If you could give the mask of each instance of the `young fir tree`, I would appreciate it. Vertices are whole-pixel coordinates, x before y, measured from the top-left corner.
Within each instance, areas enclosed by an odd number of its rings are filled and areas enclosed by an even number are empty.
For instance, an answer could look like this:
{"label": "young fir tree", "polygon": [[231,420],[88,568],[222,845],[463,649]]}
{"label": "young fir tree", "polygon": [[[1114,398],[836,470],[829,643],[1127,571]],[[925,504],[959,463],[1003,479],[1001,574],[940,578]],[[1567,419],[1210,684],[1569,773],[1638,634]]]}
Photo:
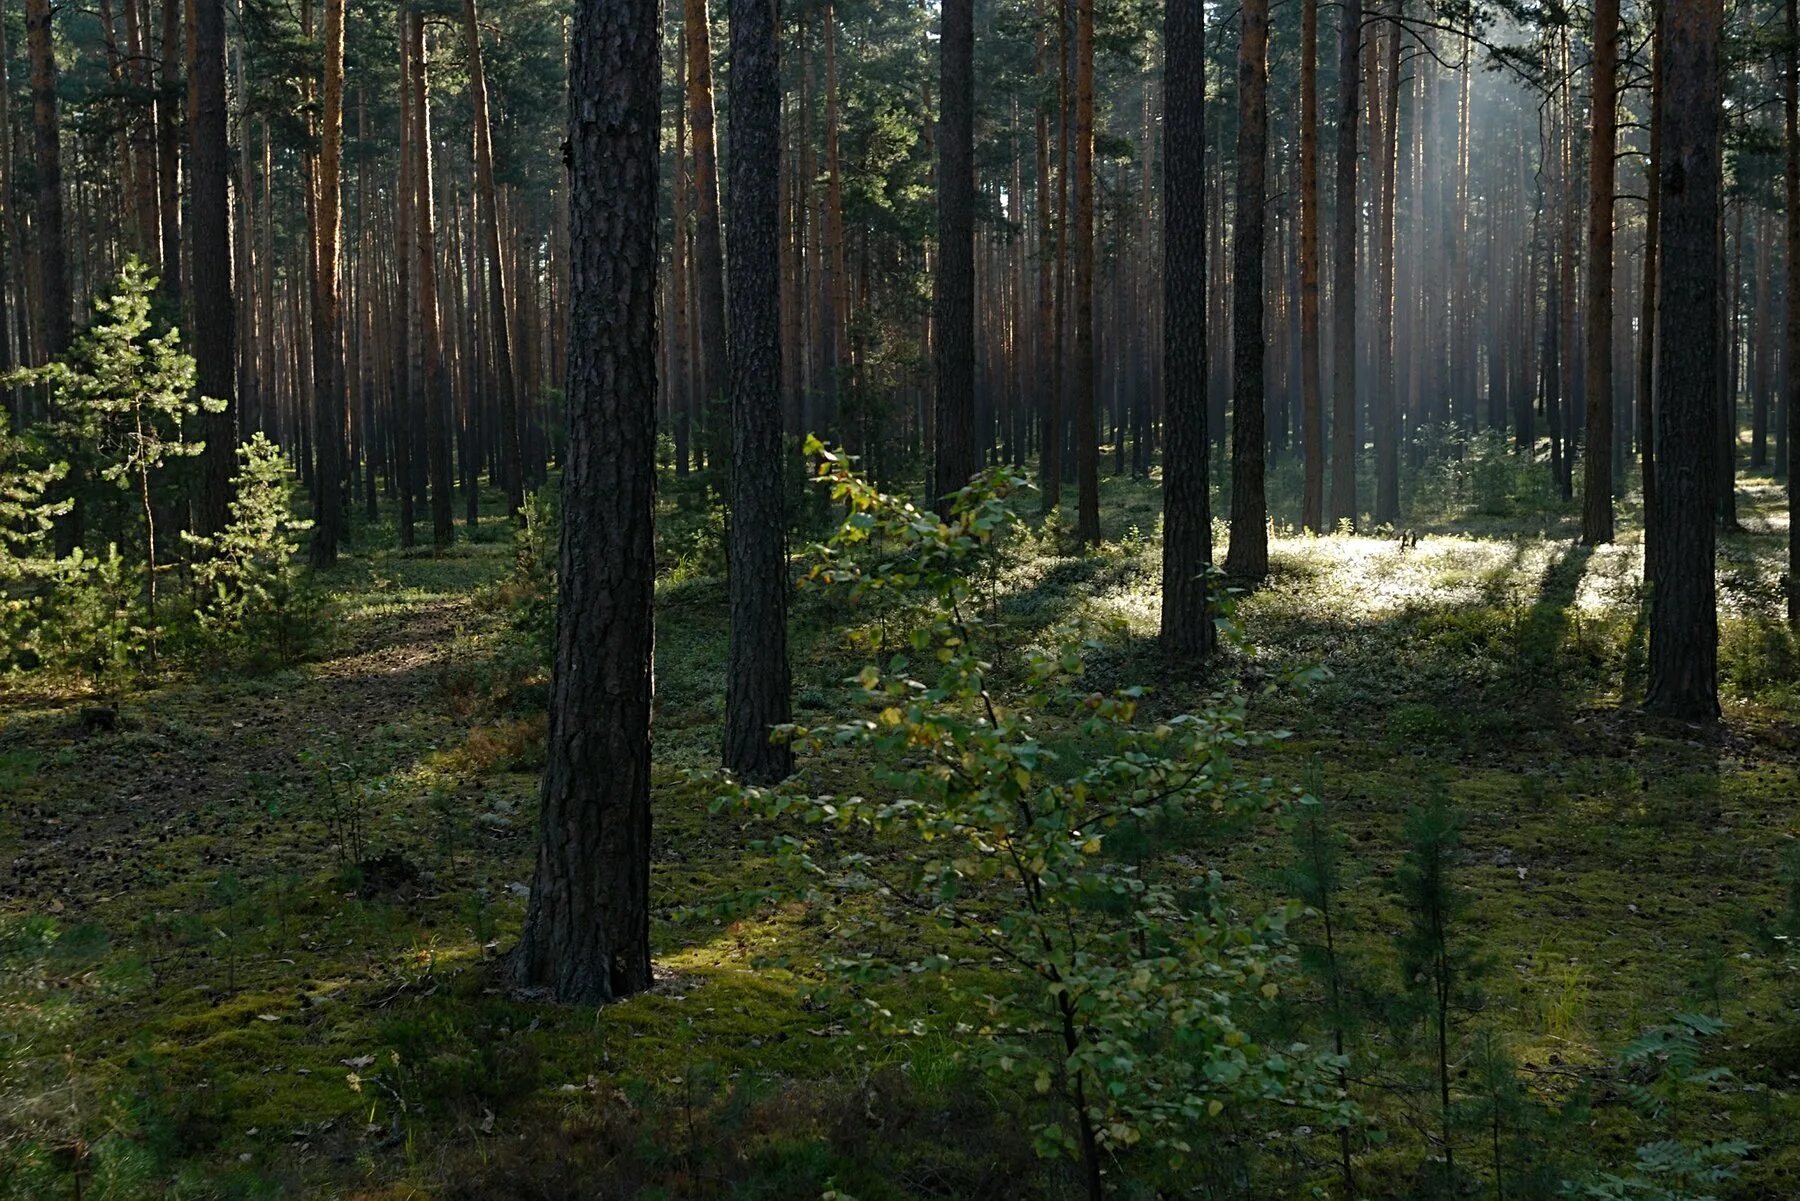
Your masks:
{"label": "young fir tree", "polygon": [[1443,1167],[1440,1181],[1446,1192],[1456,1189],[1454,1106],[1452,1087],[1458,1056],[1456,1020],[1482,1006],[1479,982],[1486,969],[1459,928],[1469,909],[1469,896],[1453,879],[1462,818],[1440,792],[1408,815],[1405,827],[1405,852],[1398,876],[1399,897],[1407,916],[1407,925],[1397,938],[1409,1017],[1426,1022],[1434,1039],[1434,1066]]}

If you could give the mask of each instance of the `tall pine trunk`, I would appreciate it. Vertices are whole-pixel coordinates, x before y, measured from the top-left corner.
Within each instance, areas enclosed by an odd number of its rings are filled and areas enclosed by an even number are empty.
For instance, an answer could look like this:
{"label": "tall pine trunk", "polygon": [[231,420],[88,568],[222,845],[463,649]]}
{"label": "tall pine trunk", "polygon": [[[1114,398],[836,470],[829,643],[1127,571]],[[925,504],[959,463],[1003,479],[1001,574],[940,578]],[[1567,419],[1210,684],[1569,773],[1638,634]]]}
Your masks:
{"label": "tall pine trunk", "polygon": [[1095,0],[1076,0],[1076,73],[1074,170],[1076,211],[1073,360],[1076,410],[1075,446],[1078,499],[1076,537],[1084,545],[1096,545],[1101,538],[1098,493],[1098,433],[1095,390],[1094,299],[1095,234],[1094,129],[1094,8]]}
{"label": "tall pine trunk", "polygon": [[1226,569],[1230,575],[1249,581],[1262,581],[1268,570],[1267,503],[1265,493],[1264,282],[1266,185],[1268,0],[1243,0],[1238,68],[1237,198],[1234,228],[1232,317],[1233,388],[1231,520]]}
{"label": "tall pine trunk", "polygon": [[654,574],[657,208],[646,201],[658,188],[661,65],[656,0],[580,0],[570,54],[569,178],[570,206],[568,377],[556,651],[539,847],[531,900],[509,970],[516,987],[566,1003],[602,1003],[643,991],[652,985],[649,938],[651,714]]}
{"label": "tall pine trunk", "polygon": [[1618,0],[1595,0],[1589,167],[1587,292],[1585,299],[1585,374],[1586,438],[1582,541],[1592,546],[1613,540],[1612,478],[1613,392],[1613,262],[1617,69],[1619,21]]}
{"label": "tall pine trunk", "polygon": [[1301,30],[1300,201],[1300,340],[1302,403],[1303,481],[1302,524],[1309,531],[1319,532],[1323,525],[1325,445],[1320,369],[1320,287],[1317,62],[1318,0],[1302,0]]}
{"label": "tall pine trunk", "polygon": [[792,754],[786,742],[771,742],[772,729],[791,720],[790,673],[786,647],[788,577],[782,447],[780,277],[781,88],[774,6],[767,0],[732,0],[730,13],[731,71],[730,240],[731,420],[729,576],[730,625],[723,764],[745,780],[772,784],[792,771]]}
{"label": "tall pine trunk", "polygon": [[1161,641],[1168,653],[1189,659],[1205,659],[1214,648],[1215,634],[1206,598],[1212,553],[1207,424],[1206,224],[1205,187],[1206,165],[1204,0],[1167,0],[1165,16],[1164,135],[1163,373],[1165,426]]}
{"label": "tall pine trunk", "polygon": [[724,285],[725,272],[720,221],[708,0],[684,0],[684,32],[687,62],[687,94],[694,166],[697,331],[699,347],[693,379],[707,445],[709,465],[716,469],[725,467],[730,434],[723,401],[726,384],[726,321]]}
{"label": "tall pine trunk", "polygon": [[932,497],[941,509],[949,496],[967,484],[981,463],[975,432],[974,298],[973,210],[975,195],[973,151],[973,0],[945,0],[941,10],[940,65],[941,113],[937,142],[938,252],[934,300],[934,348],[936,399],[936,452],[933,467]]}
{"label": "tall pine trunk", "polygon": [[1359,141],[1361,53],[1361,0],[1346,0],[1340,11],[1338,39],[1339,81],[1335,175],[1333,269],[1333,396],[1330,519],[1333,526],[1345,521],[1354,526],[1358,515],[1356,494],[1357,426],[1357,365],[1358,347],[1356,311],[1358,226],[1357,167]]}
{"label": "tall pine trunk", "polygon": [[203,415],[201,422],[205,446],[201,464],[197,528],[203,535],[217,535],[227,524],[236,459],[238,414],[236,402],[236,314],[232,293],[232,217],[229,204],[228,117],[226,106],[224,0],[194,0],[195,73],[189,83],[195,95],[191,153],[192,203],[193,346],[198,394],[227,402],[223,411]]}
{"label": "tall pine trunk", "polygon": [[344,58],[344,0],[324,0],[324,62],[316,176],[312,333],[314,438],[317,469],[313,483],[314,517],[310,559],[315,567],[328,567],[336,562],[344,508],[344,375],[340,305],[342,103]]}
{"label": "tall pine trunk", "polygon": [[1664,57],[1660,120],[1663,132],[1660,213],[1659,322],[1656,369],[1656,455],[1659,477],[1652,533],[1661,545],[1651,603],[1648,709],[1660,715],[1691,721],[1710,721],[1718,717],[1715,554],[1716,442],[1720,340],[1716,242],[1721,203],[1719,43],[1722,20],[1720,0],[1695,0],[1670,5],[1664,19]]}

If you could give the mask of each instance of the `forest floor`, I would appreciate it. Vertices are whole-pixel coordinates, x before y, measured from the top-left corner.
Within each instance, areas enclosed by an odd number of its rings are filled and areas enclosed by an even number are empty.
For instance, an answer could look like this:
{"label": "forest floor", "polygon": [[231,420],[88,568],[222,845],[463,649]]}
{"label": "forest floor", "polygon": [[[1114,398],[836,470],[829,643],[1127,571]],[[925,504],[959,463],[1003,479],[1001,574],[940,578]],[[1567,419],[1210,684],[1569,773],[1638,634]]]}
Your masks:
{"label": "forest floor", "polygon": [[[0,1172],[0,1196],[476,1198],[687,1197],[1023,1198],[1074,1195],[1065,1173],[1036,1159],[1016,1105],[965,1070],[945,1039],[877,1042],[809,996],[807,968],[828,917],[795,902],[725,918],[707,902],[768,880],[773,870],[688,773],[713,765],[724,689],[725,609],[714,527],[690,488],[665,489],[657,658],[654,992],[596,1013],[509,998],[495,969],[521,920],[532,864],[546,689],[540,654],[517,631],[512,532],[496,514],[444,552],[391,550],[392,528],[369,526],[325,584],[330,621],[311,660],[273,674],[173,673],[130,694],[116,731],[83,729],[84,694],[19,680],[0,693],[0,1132],[18,1153]],[[1618,1168],[1648,1136],[1619,1105],[1607,1064],[1640,1028],[1689,1010],[1725,1019],[1717,1056],[1736,1076],[1688,1101],[1688,1129],[1757,1144],[1728,1198],[1800,1194],[1800,1033],[1792,1009],[1800,960],[1760,933],[1785,906],[1780,870],[1800,829],[1800,685],[1792,645],[1773,623],[1785,530],[1774,485],[1752,477],[1743,488],[1744,529],[1721,552],[1726,720],[1718,732],[1660,725],[1639,714],[1644,648],[1634,527],[1615,548],[1580,548],[1563,506],[1497,504],[1483,517],[1456,486],[1417,500],[1452,515],[1419,525],[1416,549],[1389,537],[1277,538],[1270,584],[1240,601],[1251,643],[1223,667],[1258,687],[1250,724],[1292,733],[1254,758],[1279,784],[1318,780],[1349,841],[1342,929],[1376,974],[1391,978],[1401,821],[1409,808],[1442,791],[1466,814],[1460,885],[1474,901],[1464,936],[1492,963],[1484,1012],[1538,1095],[1566,1098],[1575,1079],[1596,1081],[1596,1109],[1574,1136],[1593,1163]],[[1179,712],[1203,683],[1171,676],[1156,656],[1158,497],[1153,483],[1106,482],[1107,546],[1083,557],[1038,540],[992,585],[999,620],[1022,639],[1074,614],[1117,623],[1095,675],[1152,686],[1157,707]],[[1366,1196],[1413,1197],[1433,1127],[1406,1064],[1369,1096],[1390,1136],[1358,1151]],[[803,599],[794,611],[797,721],[821,721],[857,707],[846,681],[861,665],[829,611]],[[1332,1177],[1335,1141],[1303,1130],[1263,1159],[1260,1196],[1301,1196]],[[1287,849],[1274,831],[1222,852],[1227,874],[1269,888]],[[1235,1196],[1223,1166],[1191,1195]],[[1283,681],[1311,664],[1328,674],[1303,688]]]}

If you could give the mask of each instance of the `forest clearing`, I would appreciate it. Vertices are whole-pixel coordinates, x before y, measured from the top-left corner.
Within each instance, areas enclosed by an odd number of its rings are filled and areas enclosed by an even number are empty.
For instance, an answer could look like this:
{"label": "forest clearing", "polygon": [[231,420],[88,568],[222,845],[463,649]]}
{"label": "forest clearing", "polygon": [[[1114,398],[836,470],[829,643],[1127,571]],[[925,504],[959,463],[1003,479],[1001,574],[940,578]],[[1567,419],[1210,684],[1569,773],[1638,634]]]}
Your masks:
{"label": "forest clearing", "polygon": [[1800,1],[1099,3],[1094,0],[681,0],[7,0],[0,4],[0,1201],[571,1201],[1262,1198],[1726,1201],[1800,1194],[1800,216]]}

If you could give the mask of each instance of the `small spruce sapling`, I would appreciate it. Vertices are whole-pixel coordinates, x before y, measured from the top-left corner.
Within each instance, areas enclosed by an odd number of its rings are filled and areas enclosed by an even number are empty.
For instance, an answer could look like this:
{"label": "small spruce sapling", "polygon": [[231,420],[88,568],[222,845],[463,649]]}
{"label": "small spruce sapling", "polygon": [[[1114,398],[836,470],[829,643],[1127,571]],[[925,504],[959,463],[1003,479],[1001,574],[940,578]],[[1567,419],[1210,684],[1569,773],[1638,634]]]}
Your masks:
{"label": "small spruce sapling", "polygon": [[1428,1022],[1434,1040],[1436,1088],[1443,1159],[1442,1184],[1447,1192],[1456,1188],[1454,1109],[1451,1084],[1459,1063],[1455,1024],[1461,1016],[1480,1010],[1483,1000],[1478,984],[1488,964],[1469,949],[1458,927],[1470,908],[1468,894],[1454,882],[1455,859],[1460,842],[1461,819],[1440,790],[1423,806],[1413,809],[1405,824],[1405,852],[1396,878],[1408,923],[1397,939],[1403,983],[1413,1017]]}
{"label": "small spruce sapling", "polygon": [[[1322,1018],[1332,1040],[1338,1089],[1347,1100],[1351,1095],[1351,1052],[1360,1018],[1358,984],[1351,978],[1351,966],[1342,945],[1341,863],[1344,840],[1333,824],[1329,806],[1323,800],[1322,774],[1316,762],[1309,767],[1301,797],[1292,815],[1293,860],[1283,876],[1283,883],[1317,920],[1310,927],[1315,937],[1295,936],[1300,966],[1324,992]],[[1352,1124],[1347,1120],[1338,1126],[1339,1168],[1346,1198],[1358,1196],[1352,1153]]]}
{"label": "small spruce sapling", "polygon": [[[822,480],[849,514],[804,582],[860,598],[910,597],[909,653],[864,668],[854,681],[869,702],[868,713],[829,730],[784,729],[802,753],[848,752],[874,765],[883,796],[813,795],[800,776],[773,789],[727,784],[714,809],[739,808],[787,826],[764,846],[789,859],[838,907],[834,932],[845,944],[823,964],[862,1017],[884,1035],[953,1034],[989,1078],[1055,1099],[1074,1128],[1052,1119],[1035,1127],[1039,1153],[1075,1160],[1092,1201],[1107,1195],[1102,1166],[1130,1148],[1173,1171],[1202,1153],[1201,1131],[1227,1110],[1275,1098],[1339,1122],[1348,1107],[1310,1049],[1259,1045],[1250,1023],[1275,997],[1288,960],[1281,936],[1294,907],[1239,908],[1216,867],[1149,865],[1112,844],[1125,830],[1210,823],[1231,827],[1274,815],[1287,799],[1268,782],[1241,775],[1233,756],[1260,740],[1246,729],[1243,698],[1222,692],[1197,712],[1152,722],[1139,719],[1141,689],[1098,692],[1081,687],[1091,643],[1071,631],[1050,647],[1014,649],[1023,679],[1003,697],[992,684],[990,607],[976,603],[969,576],[1015,525],[1009,497],[1023,483],[995,470],[955,496],[943,518],[876,489],[815,441]],[[886,988],[913,1008],[920,985],[936,979],[947,1003],[892,1013]],[[1046,736],[1072,739],[1079,752],[1053,750]]]}
{"label": "small spruce sapling", "polygon": [[242,466],[233,479],[233,495],[226,527],[215,536],[182,533],[196,555],[194,575],[199,594],[195,617],[203,632],[224,648],[234,644],[251,651],[272,644],[279,662],[288,663],[301,646],[315,605],[296,555],[299,549],[298,535],[311,528],[311,521],[296,518],[289,507],[286,463],[279,448],[260,431],[236,450]]}

